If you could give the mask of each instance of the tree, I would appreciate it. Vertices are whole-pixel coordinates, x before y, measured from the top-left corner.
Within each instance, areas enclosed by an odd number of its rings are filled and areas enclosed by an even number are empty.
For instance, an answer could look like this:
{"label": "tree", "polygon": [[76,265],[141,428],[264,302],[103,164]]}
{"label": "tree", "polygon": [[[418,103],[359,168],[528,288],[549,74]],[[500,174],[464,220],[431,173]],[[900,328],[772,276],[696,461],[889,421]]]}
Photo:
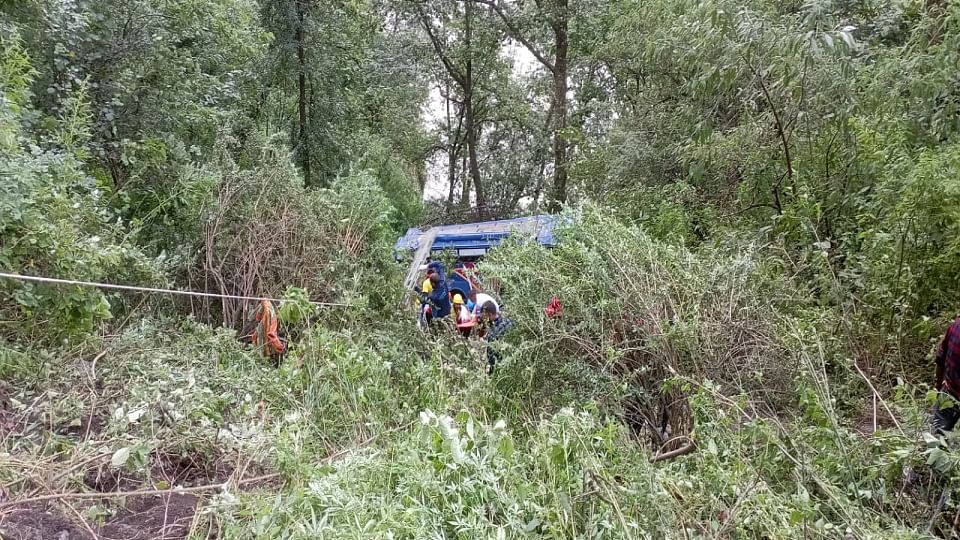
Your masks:
{"label": "tree", "polygon": [[[547,125],[552,126],[554,169],[553,187],[549,205],[550,210],[557,212],[567,199],[568,163],[566,133],[568,114],[568,75],[570,42],[569,35],[570,13],[568,0],[536,0],[535,5],[535,12],[531,15],[524,16],[517,5],[507,5],[500,0],[471,0],[487,6],[500,18],[511,37],[523,45],[551,75],[553,84],[551,111],[547,116]],[[546,25],[552,34],[553,60],[549,59],[525,29],[520,21],[525,18]]]}
{"label": "tree", "polygon": [[[462,101],[463,126],[467,148],[470,176],[476,195],[478,216],[482,216],[487,211],[477,151],[477,144],[476,101],[478,97],[476,90],[476,73],[474,69],[473,18],[473,10],[469,2],[465,2],[462,17],[463,28],[462,33],[462,61],[456,62],[451,56],[450,51],[439,36],[440,29],[436,28],[431,16],[427,13],[423,5],[417,4],[416,9],[418,19],[426,33],[448,75],[461,91]],[[465,192],[469,189],[465,185]]]}
{"label": "tree", "polygon": [[466,168],[469,172],[469,183],[464,181],[461,202],[468,204],[471,185],[476,197],[476,210],[479,217],[486,215],[490,210],[479,151],[482,136],[483,122],[491,89],[487,84],[490,76],[504,64],[498,57],[501,39],[499,35],[476,9],[472,1],[456,0],[441,0],[434,2],[415,2],[409,8],[423,30],[456,94],[463,114],[463,136],[466,147]]}
{"label": "tree", "polygon": [[[312,173],[310,128],[312,91],[308,87],[308,74],[312,67],[308,62],[308,50],[309,28],[312,24],[312,4],[310,0],[266,0],[262,6],[262,16],[266,26],[274,31],[275,40],[272,45],[276,55],[276,69],[281,69],[290,64],[286,56],[292,53],[296,60],[292,65],[296,80],[296,106],[297,114],[296,135],[293,146],[304,177],[304,183],[310,187],[316,182]],[[293,41],[287,41],[291,36]]]}
{"label": "tree", "polygon": [[306,79],[307,64],[306,55],[306,42],[305,29],[307,12],[310,6],[308,0],[294,0],[297,18],[295,36],[297,55],[298,97],[299,138],[297,146],[302,156],[303,171],[305,185],[312,185],[310,162],[310,148],[308,124],[307,84]]}
{"label": "tree", "polygon": [[262,107],[257,108],[258,121],[276,122],[288,134],[306,183],[312,187],[325,187],[363,156],[371,137],[385,139],[391,151],[411,169],[422,159],[425,145],[422,132],[416,125],[416,117],[427,92],[418,51],[404,34],[410,30],[401,21],[385,24],[391,15],[365,2],[336,1],[320,5],[308,0],[263,0],[261,10],[262,23],[274,33],[274,39],[263,73]]}

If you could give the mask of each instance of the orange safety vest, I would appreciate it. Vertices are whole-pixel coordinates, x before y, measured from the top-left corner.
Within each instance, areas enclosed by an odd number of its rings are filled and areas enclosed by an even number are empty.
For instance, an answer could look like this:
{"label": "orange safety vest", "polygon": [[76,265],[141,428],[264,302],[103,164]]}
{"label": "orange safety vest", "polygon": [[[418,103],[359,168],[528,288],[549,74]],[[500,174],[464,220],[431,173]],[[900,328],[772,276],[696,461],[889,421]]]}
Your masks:
{"label": "orange safety vest", "polygon": [[279,324],[277,315],[273,306],[270,301],[263,299],[257,309],[256,316],[257,325],[250,337],[253,344],[263,343],[263,354],[266,356],[272,356],[282,354],[285,349],[285,345],[279,337],[278,330]]}

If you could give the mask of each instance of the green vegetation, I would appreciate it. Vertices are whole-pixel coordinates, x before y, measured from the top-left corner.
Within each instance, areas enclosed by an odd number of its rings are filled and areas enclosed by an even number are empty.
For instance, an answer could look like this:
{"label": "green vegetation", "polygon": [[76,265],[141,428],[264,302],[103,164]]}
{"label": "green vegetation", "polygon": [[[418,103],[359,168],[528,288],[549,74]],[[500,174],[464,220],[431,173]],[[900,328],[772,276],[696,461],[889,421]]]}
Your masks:
{"label": "green vegetation", "polygon": [[[279,361],[236,339],[255,305],[239,298],[190,297],[0,279],[0,538],[74,538],[954,538],[960,535],[960,454],[956,436],[927,434],[935,345],[958,310],[960,267],[960,4],[935,0],[860,2],[505,0],[136,0],[26,1],[0,3],[0,272],[286,300],[277,311],[290,349]],[[488,376],[483,342],[416,328],[391,251],[393,240],[411,226],[549,211],[561,215],[558,247],[549,250],[516,236],[479,264],[515,326],[497,346],[503,359]],[[562,317],[548,318],[543,308],[556,295],[564,305]]]}

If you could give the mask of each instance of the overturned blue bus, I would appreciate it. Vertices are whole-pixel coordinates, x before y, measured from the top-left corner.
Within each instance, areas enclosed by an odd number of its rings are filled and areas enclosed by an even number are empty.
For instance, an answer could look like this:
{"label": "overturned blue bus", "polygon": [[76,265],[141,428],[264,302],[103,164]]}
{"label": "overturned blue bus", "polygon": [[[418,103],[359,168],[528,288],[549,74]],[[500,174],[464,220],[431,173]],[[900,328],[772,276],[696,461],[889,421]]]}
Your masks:
{"label": "overturned blue bus", "polygon": [[516,233],[527,235],[542,245],[555,246],[554,226],[557,218],[548,214],[512,219],[430,227],[425,229],[412,228],[395,243],[394,256],[398,262],[405,262],[413,254],[404,283],[406,289],[411,290],[416,284],[422,264],[443,252],[452,253],[456,258],[455,268],[448,273],[448,288],[452,295],[458,293],[465,296],[478,285],[470,272],[475,262],[510,235]]}

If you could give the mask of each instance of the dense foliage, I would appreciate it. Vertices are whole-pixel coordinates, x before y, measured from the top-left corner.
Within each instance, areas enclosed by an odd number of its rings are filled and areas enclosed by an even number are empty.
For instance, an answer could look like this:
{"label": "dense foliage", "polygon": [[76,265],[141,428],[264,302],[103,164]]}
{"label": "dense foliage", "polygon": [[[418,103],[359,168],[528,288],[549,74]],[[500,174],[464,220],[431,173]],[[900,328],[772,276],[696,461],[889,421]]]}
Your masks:
{"label": "dense foliage", "polygon": [[[928,538],[960,535],[960,458],[955,433],[935,438],[926,426],[934,344],[957,312],[960,278],[960,4],[941,0],[876,2],[685,0],[166,0],[0,1],[0,272],[228,295],[190,297],[0,279],[0,537],[25,538],[430,538]],[[515,236],[478,265],[515,325],[496,345],[502,361],[488,376],[484,342],[416,329],[390,246],[409,226],[546,212],[560,215],[553,250]],[[285,298],[277,312],[289,350],[270,360],[236,338],[256,306],[239,296]],[[563,315],[549,318],[543,307],[556,296]]]}

